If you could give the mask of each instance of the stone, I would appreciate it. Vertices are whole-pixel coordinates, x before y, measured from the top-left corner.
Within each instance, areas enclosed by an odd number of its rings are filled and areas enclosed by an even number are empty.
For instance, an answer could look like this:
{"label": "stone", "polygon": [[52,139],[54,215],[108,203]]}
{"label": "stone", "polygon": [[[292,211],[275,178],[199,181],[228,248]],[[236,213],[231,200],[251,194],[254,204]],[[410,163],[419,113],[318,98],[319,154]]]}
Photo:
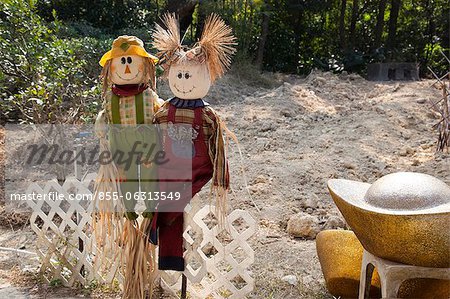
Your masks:
{"label": "stone", "polygon": [[296,237],[300,237],[313,239],[320,232],[319,221],[316,217],[305,213],[299,213],[290,217],[287,226],[287,231],[291,236]]}
{"label": "stone", "polygon": [[317,76],[317,77],[312,80],[313,84],[313,85],[317,86],[321,86],[326,84],[327,80],[325,78]]}
{"label": "stone", "polygon": [[287,275],[281,278],[281,280],[285,282],[289,283],[289,284],[294,286],[298,284],[297,283],[298,281],[296,276],[294,275]]}
{"label": "stone", "polygon": [[345,221],[341,218],[337,216],[333,215],[331,215],[327,220],[324,225],[324,229],[330,229],[345,228],[346,226],[346,225]]}
{"label": "stone", "polygon": [[343,165],[345,168],[350,169],[355,169],[357,168],[355,164],[349,162],[345,162]]}
{"label": "stone", "polygon": [[263,175],[259,175],[255,178],[254,183],[255,184],[264,183],[268,183],[269,179],[267,176]]}
{"label": "stone", "polygon": [[381,114],[385,114],[386,112],[385,108],[384,107],[380,105],[381,106],[377,106],[375,109],[377,113]]}
{"label": "stone", "polygon": [[403,157],[407,156],[407,152],[405,148],[402,148],[398,153],[398,155]]}
{"label": "stone", "polygon": [[416,101],[418,104],[422,104],[426,103],[427,100],[423,98],[419,98],[421,99],[417,99]]}
{"label": "stone", "polygon": [[26,274],[34,274],[38,272],[39,272],[39,271],[38,267],[31,265],[26,265],[22,268],[22,272]]}
{"label": "stone", "polygon": [[294,116],[295,116],[294,113],[295,112],[289,109],[284,109],[280,111],[280,115],[286,117],[290,118]]}
{"label": "stone", "polygon": [[303,207],[306,208],[316,209],[318,207],[318,203],[317,199],[316,199],[312,197],[308,197],[303,204]]}
{"label": "stone", "polygon": [[421,148],[425,150],[430,148],[434,146],[436,144],[432,143],[422,143],[420,146]]}
{"label": "stone", "polygon": [[404,132],[401,132],[401,136],[406,140],[409,140],[411,137],[412,136],[410,132],[406,131],[402,131]]}
{"label": "stone", "polygon": [[407,156],[412,155],[415,153],[415,150],[412,148],[408,146],[403,148],[398,152],[399,155],[403,157]]}

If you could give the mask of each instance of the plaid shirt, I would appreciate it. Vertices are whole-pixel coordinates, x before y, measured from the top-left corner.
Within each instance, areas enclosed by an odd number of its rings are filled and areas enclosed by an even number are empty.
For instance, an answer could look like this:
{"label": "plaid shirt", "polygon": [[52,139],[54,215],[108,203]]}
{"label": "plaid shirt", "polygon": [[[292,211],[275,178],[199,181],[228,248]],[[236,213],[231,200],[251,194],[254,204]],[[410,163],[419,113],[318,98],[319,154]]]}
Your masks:
{"label": "plaid shirt", "polygon": [[[136,117],[136,113],[135,96],[127,96],[125,97],[120,97],[119,102],[120,124],[127,125],[137,125]],[[161,104],[156,93],[150,88],[148,88],[142,92],[143,98],[143,106],[144,124],[152,124],[154,115],[156,111],[160,108]],[[111,99],[113,95],[111,91],[109,91],[106,96],[107,103],[106,107],[110,120],[114,119],[113,118],[112,111],[112,103]]]}

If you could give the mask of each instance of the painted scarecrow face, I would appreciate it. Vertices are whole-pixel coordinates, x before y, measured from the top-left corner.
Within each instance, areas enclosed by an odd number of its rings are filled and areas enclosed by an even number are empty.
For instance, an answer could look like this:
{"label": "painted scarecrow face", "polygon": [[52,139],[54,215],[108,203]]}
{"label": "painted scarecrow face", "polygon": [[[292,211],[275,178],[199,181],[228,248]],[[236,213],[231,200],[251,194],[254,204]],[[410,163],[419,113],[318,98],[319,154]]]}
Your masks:
{"label": "painted scarecrow face", "polygon": [[206,63],[202,63],[195,61],[184,60],[177,63],[175,63],[170,66],[168,77],[169,85],[171,90],[175,96],[181,99],[199,99],[205,97],[210,89],[211,83],[210,75]]}
{"label": "painted scarecrow face", "polygon": [[144,59],[146,58],[136,55],[126,55],[111,59],[110,74],[110,78],[111,82],[118,85],[135,84],[143,83],[144,79]]}

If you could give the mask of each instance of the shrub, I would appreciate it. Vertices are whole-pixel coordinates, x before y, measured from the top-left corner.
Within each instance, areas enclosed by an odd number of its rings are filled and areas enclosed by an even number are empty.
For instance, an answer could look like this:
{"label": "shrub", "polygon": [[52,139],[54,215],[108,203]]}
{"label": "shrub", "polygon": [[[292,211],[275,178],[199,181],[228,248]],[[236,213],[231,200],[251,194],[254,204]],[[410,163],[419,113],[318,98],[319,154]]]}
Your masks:
{"label": "shrub", "polygon": [[98,104],[95,99],[99,97],[99,90],[96,85],[96,77],[99,72],[98,61],[99,52],[103,51],[106,41],[100,42],[92,38],[70,39],[63,39],[56,36],[62,26],[55,17],[55,22],[47,24],[35,13],[35,1],[5,0],[0,3],[1,10],[0,19],[0,93],[2,98],[0,119],[4,121],[15,121],[39,123],[73,123],[81,121],[90,121],[92,108]]}

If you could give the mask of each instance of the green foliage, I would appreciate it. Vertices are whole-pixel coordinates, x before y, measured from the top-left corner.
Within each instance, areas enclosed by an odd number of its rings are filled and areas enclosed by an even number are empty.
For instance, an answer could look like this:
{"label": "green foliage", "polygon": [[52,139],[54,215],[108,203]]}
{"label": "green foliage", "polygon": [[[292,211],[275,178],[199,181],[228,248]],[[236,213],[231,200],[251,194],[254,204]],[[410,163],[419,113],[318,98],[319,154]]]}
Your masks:
{"label": "green foliage", "polygon": [[60,279],[54,279],[49,282],[49,286],[55,288],[59,287],[63,285],[62,282],[62,280]]}
{"label": "green foliage", "polygon": [[37,6],[39,14],[47,21],[51,21],[54,19],[52,11],[56,10],[58,14],[58,18],[63,21],[76,22],[82,20],[85,24],[89,24],[96,28],[100,28],[109,34],[114,33],[121,29],[130,28],[143,28],[153,23],[157,16],[159,6],[158,1],[136,0],[131,1],[117,0],[44,0],[40,0]]}
{"label": "green foliage", "polygon": [[47,25],[33,10],[35,3],[18,0],[6,0],[0,4],[3,14],[0,20],[0,90],[2,98],[1,117],[3,121],[17,119],[24,122],[47,123],[61,122],[68,123],[78,122],[87,116],[83,112],[93,104],[92,97],[99,93],[96,88],[91,88],[100,68],[90,64],[98,58],[97,49],[100,44],[97,40],[89,38],[75,39],[61,39],[56,36],[62,24],[57,20]]}
{"label": "green foliage", "polygon": [[[239,66],[234,71],[245,77],[245,69],[254,82],[268,85],[265,78],[256,76],[260,69],[253,64],[260,43],[264,16],[269,16],[269,25],[263,53],[263,69],[268,71],[307,74],[314,68],[336,72],[346,71],[364,73],[368,63],[394,61],[418,62],[424,76],[429,65],[439,74],[444,73],[447,66],[442,61],[441,51],[449,55],[449,6],[447,0],[402,0],[392,42],[388,42],[391,14],[391,0],[386,0],[386,9],[379,13],[379,1],[356,1],[358,5],[353,7],[355,1],[346,0],[342,11],[342,1],[322,0],[213,0],[209,1],[137,0],[3,0],[0,4],[0,86],[0,123],[9,120],[28,122],[91,122],[99,105],[100,92],[98,84],[98,76],[101,70],[98,62],[102,54],[109,50],[113,38],[123,34],[139,36],[146,44],[147,49],[151,51],[151,28],[170,4],[183,11],[182,5],[193,2],[197,4],[184,40],[187,44],[196,42],[205,16],[212,12],[219,13],[232,28],[238,39],[238,54],[234,60]],[[375,45],[375,31],[379,16],[384,20],[380,43]]]}

